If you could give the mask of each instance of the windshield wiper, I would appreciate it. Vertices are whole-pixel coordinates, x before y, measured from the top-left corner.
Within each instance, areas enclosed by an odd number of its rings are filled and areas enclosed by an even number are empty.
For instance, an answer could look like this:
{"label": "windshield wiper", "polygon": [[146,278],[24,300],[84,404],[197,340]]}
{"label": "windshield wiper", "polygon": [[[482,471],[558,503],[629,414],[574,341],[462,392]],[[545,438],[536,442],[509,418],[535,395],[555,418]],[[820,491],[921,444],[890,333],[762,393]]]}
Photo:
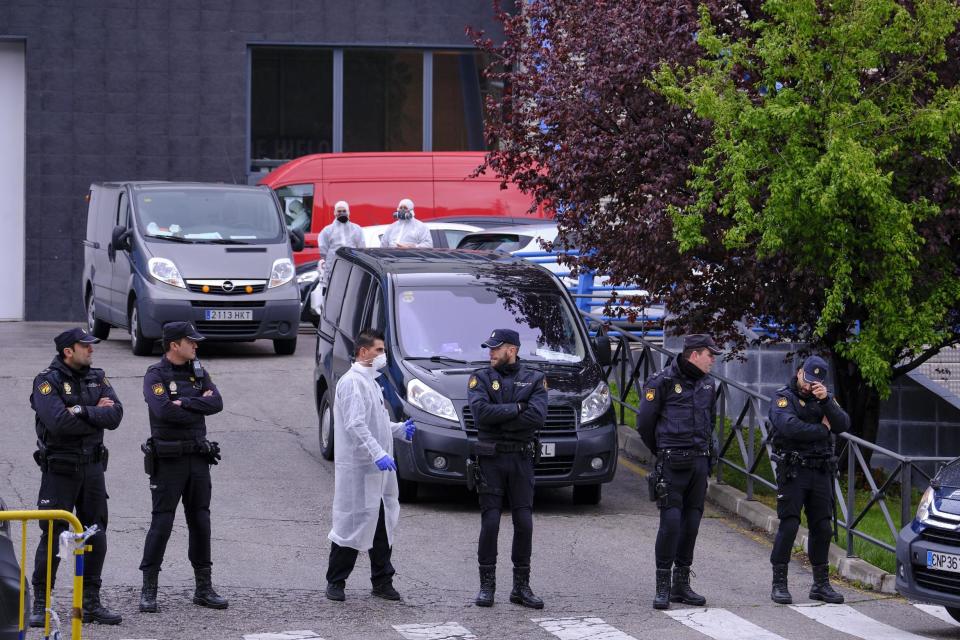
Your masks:
{"label": "windshield wiper", "polygon": [[183,237],[170,235],[171,236],[161,235],[148,235],[147,237],[152,239],[156,239],[169,241],[174,242],[194,244],[196,241],[189,239]]}
{"label": "windshield wiper", "polygon": [[[471,364],[470,362],[460,359],[456,359],[445,356],[433,356],[427,357],[411,357],[406,359],[411,360],[427,360],[433,362],[443,363],[464,364]],[[473,362],[479,362],[478,360]]]}
{"label": "windshield wiper", "polygon": [[231,245],[246,245],[250,244],[249,242],[233,239],[212,239],[204,241],[204,242],[212,244]]}

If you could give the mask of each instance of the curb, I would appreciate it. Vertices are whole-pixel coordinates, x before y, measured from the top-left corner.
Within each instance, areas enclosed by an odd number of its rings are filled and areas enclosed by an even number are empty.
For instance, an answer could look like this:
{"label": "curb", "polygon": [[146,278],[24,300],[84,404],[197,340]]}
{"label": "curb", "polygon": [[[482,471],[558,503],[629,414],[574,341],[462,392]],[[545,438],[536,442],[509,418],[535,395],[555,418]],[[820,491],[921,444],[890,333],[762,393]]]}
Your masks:
{"label": "curb", "polygon": [[[776,534],[779,524],[779,520],[774,510],[760,502],[746,499],[746,494],[730,485],[719,484],[711,478],[708,485],[707,497],[712,503],[744,520],[753,527],[761,530],[772,536]],[[829,563],[837,568],[837,573],[845,579],[859,582],[878,592],[895,594],[895,576],[859,558],[847,558],[845,550],[832,542],[828,553]],[[643,443],[635,429],[625,425],[619,425],[618,430],[621,451],[630,457],[648,465],[655,458]],[[807,551],[809,533],[805,527],[799,527],[796,544]]]}

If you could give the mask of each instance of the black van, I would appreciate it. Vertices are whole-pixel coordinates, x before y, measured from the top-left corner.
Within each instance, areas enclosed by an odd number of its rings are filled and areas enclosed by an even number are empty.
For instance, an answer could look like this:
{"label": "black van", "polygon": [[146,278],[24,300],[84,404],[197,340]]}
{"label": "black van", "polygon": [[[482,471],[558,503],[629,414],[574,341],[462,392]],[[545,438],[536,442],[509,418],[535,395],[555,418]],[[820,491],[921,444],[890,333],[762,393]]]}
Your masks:
{"label": "black van", "polygon": [[480,346],[493,328],[513,328],[521,334],[521,360],[546,372],[549,388],[549,411],[541,436],[542,454],[536,472],[538,486],[573,486],[576,503],[595,504],[600,500],[602,483],[612,481],[617,467],[617,431],[610,393],[600,367],[611,358],[608,338],[591,339],[572,299],[556,277],[543,267],[497,252],[432,249],[341,249],[337,252],[319,325],[315,372],[315,395],[318,412],[320,448],[325,459],[333,459],[333,395],[338,380],[351,366],[357,333],[368,326],[385,332],[389,365],[378,379],[394,421],[406,415],[415,419],[419,429],[412,444],[400,438],[395,443],[401,499],[415,500],[419,483],[465,484],[465,460],[478,432],[466,401],[469,375],[489,362],[488,351]]}

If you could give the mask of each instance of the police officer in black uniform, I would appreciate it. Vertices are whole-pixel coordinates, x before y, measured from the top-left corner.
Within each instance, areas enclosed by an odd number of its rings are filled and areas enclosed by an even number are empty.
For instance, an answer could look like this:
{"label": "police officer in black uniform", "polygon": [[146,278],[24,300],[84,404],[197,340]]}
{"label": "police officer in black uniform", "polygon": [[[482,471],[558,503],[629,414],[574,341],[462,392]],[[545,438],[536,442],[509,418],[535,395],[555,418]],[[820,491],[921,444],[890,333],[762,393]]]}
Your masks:
{"label": "police officer in black uniform", "polygon": [[143,446],[152,495],[152,521],[146,537],[142,561],[143,583],[139,608],[141,612],[157,612],[157,581],[167,542],[171,533],[177,504],[182,498],[189,534],[188,557],[194,569],[196,585],[193,602],[201,606],[217,609],[227,609],[228,601],[217,594],[212,585],[210,510],[211,490],[210,466],[220,459],[218,444],[206,439],[205,417],[220,412],[224,406],[219,391],[196,358],[197,343],[205,339],[190,322],[168,322],[163,327],[162,340],[165,352],[160,362],[150,366],[144,376],[143,391],[148,408],[152,438]]}
{"label": "police officer in black uniform", "polygon": [[478,548],[479,573],[481,586],[474,604],[486,607],[493,606],[496,585],[495,576],[498,534],[504,497],[509,501],[514,529],[512,550],[513,584],[510,602],[541,610],[545,603],[532,592],[529,584],[532,549],[534,478],[534,459],[539,446],[538,434],[546,418],[548,403],[547,383],[543,372],[523,365],[517,356],[520,343],[518,332],[508,329],[496,329],[481,346],[490,350],[490,366],[477,370],[469,379],[468,402],[478,430],[478,442],[474,445],[479,469],[477,487],[481,512],[481,529]]}
{"label": "police officer in black uniform", "polygon": [[716,423],[715,386],[708,374],[720,350],[710,336],[705,334],[685,335],[682,354],[672,364],[646,381],[636,426],[643,441],[656,456],[655,472],[650,479],[655,483],[654,496],[660,510],[660,524],[655,546],[656,566],[656,593],[653,605],[655,609],[667,609],[671,601],[702,607],[707,600],[690,588],[690,569],[706,496],[707,482],[716,449],[714,431]]}
{"label": "police officer in black uniform", "polygon": [[787,385],[778,389],[770,407],[772,458],[777,464],[778,501],[777,510],[780,523],[771,555],[773,575],[771,599],[779,604],[792,604],[792,598],[788,588],[788,565],[800,522],[801,508],[806,511],[809,530],[808,555],[813,568],[814,581],[809,594],[809,598],[837,604],[844,602],[844,597],[833,589],[829,581],[828,553],[832,528],[834,476],[836,469],[832,435],[848,431],[850,422],[849,417],[825,385],[828,369],[826,361],[818,356],[809,356]]}
{"label": "police officer in black uniform", "polygon": [[[122,616],[106,608],[100,601],[101,573],[107,549],[106,533],[108,512],[104,473],[107,465],[107,451],[103,444],[104,430],[117,429],[123,416],[123,407],[102,369],[91,367],[93,347],[99,340],[78,327],[63,332],[55,338],[57,354],[49,366],[35,377],[30,400],[36,415],[35,423],[39,448],[35,457],[43,470],[37,508],[74,511],[83,526],[97,525],[99,531],[86,542],[93,547],[84,557],[82,621],[113,625],[122,622]],[[29,622],[31,627],[43,627],[45,623],[45,599],[48,522],[40,521],[42,534],[36,552],[33,577],[34,599]],[[52,558],[50,587],[52,592],[59,562],[55,548]],[[64,521],[55,521],[54,534],[56,539],[68,527]]]}

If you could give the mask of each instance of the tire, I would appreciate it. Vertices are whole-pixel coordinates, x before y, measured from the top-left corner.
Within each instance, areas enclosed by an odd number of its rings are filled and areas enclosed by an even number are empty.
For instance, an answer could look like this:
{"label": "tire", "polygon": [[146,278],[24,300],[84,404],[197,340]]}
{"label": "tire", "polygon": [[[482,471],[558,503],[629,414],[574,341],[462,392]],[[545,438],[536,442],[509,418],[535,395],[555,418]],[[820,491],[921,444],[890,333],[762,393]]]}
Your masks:
{"label": "tire", "polygon": [[150,356],[153,352],[154,340],[143,335],[140,324],[138,306],[135,300],[130,310],[130,322],[131,348],[134,355],[141,356]]}
{"label": "tire", "polygon": [[580,505],[595,505],[600,504],[602,492],[602,484],[593,484],[591,485],[575,485],[573,488],[573,503]]}
{"label": "tire", "polygon": [[405,480],[398,477],[399,502],[404,503],[415,503],[418,499],[418,494],[419,484],[414,481]]}
{"label": "tire", "polygon": [[956,621],[960,622],[960,608],[956,607],[945,607],[948,614]]}
{"label": "tire", "polygon": [[102,340],[106,340],[109,336],[111,325],[102,320],[95,318],[95,302],[92,290],[88,295],[86,303],[88,331],[95,337]]}
{"label": "tire", "polygon": [[330,400],[330,394],[327,390],[323,396],[318,413],[318,418],[319,444],[322,457],[327,460],[333,460],[334,456],[334,419],[332,407]]}
{"label": "tire", "polygon": [[295,353],[297,344],[297,339],[295,338],[291,340],[283,340],[277,339],[273,340],[274,351],[278,355],[292,355]]}

